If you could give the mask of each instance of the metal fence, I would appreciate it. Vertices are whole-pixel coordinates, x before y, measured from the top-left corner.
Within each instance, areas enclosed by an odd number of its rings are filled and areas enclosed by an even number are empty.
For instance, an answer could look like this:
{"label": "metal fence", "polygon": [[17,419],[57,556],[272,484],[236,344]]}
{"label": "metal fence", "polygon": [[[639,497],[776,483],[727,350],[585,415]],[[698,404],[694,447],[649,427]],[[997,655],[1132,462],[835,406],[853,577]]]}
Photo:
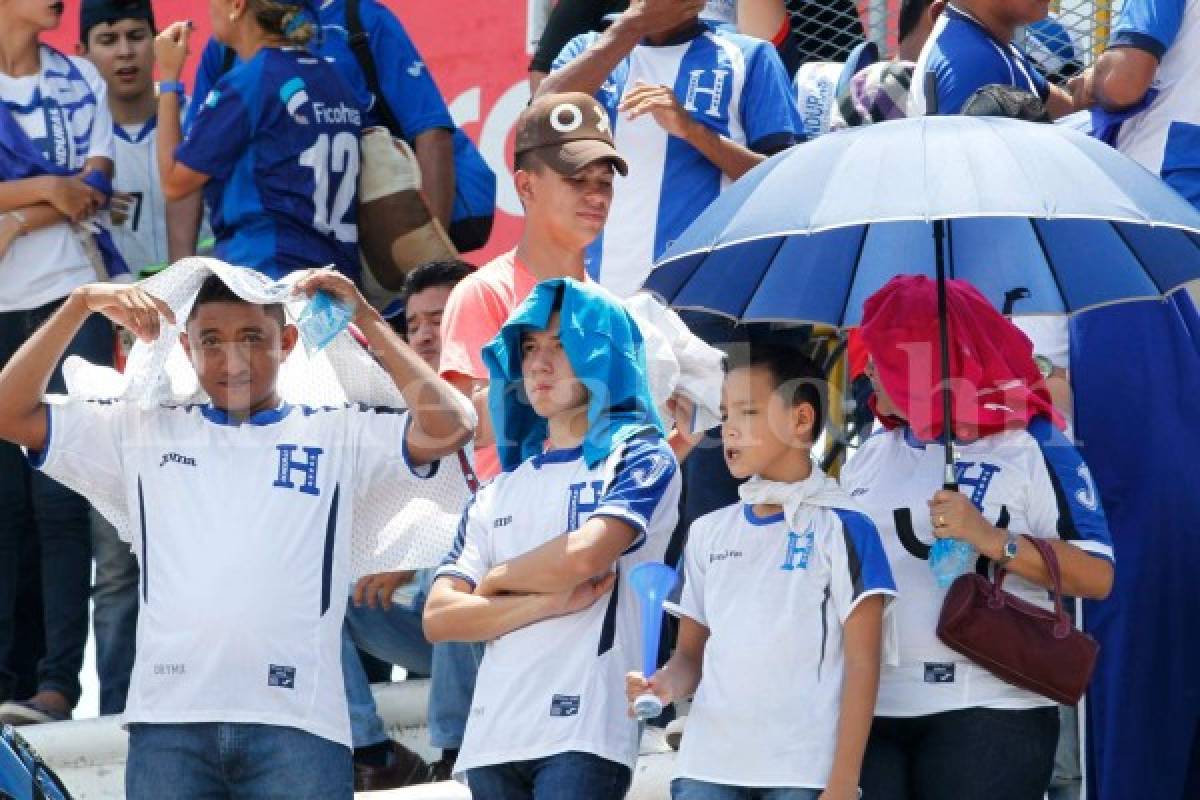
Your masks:
{"label": "metal fence", "polygon": [[[853,47],[864,39],[876,42],[884,54],[890,55],[896,51],[900,11],[900,0],[785,0],[802,61],[842,61]],[[1103,49],[1122,0],[1059,0],[1052,5],[1049,17],[1019,33],[1018,41],[1050,78],[1064,79],[1087,66]]]}

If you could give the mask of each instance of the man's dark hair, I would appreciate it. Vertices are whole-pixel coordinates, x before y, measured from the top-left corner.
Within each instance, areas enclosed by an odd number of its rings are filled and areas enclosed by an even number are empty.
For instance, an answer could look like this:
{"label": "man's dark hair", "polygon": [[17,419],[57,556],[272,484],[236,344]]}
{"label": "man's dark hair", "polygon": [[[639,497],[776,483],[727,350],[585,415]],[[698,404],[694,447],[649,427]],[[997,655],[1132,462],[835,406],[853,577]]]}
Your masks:
{"label": "man's dark hair", "polygon": [[824,423],[824,411],[823,390],[825,378],[818,366],[798,349],[784,345],[752,342],[731,347],[725,361],[725,373],[742,368],[761,368],[770,375],[775,390],[787,402],[794,406],[808,404],[814,409],[814,419],[811,438],[814,443],[819,436]]}
{"label": "man's dark hair", "polygon": [[545,163],[537,154],[536,149],[526,151],[515,155],[514,160],[514,172],[519,171],[523,171],[539,173],[546,167]]}
{"label": "man's dark hair", "polygon": [[152,34],[157,33],[151,0],[84,0],[81,6],[80,23],[80,42],[86,49],[91,30],[100,24],[112,24],[128,19],[133,19],[147,22]]}
{"label": "man's dark hair", "polygon": [[932,3],[932,0],[902,0],[898,16],[897,27],[897,40],[902,41],[912,34],[917,27],[922,16]]}
{"label": "man's dark hair", "polygon": [[[193,318],[201,305],[213,303],[237,303],[249,305],[257,305],[245,300],[232,291],[216,274],[210,274],[201,285],[189,316],[189,321]],[[263,305],[264,312],[278,322],[282,328],[286,323],[286,318],[283,304],[276,303]]]}
{"label": "man's dark hair", "polygon": [[402,295],[405,300],[427,289],[437,287],[453,287],[475,270],[474,265],[459,259],[446,259],[426,262],[419,265],[407,275]]}

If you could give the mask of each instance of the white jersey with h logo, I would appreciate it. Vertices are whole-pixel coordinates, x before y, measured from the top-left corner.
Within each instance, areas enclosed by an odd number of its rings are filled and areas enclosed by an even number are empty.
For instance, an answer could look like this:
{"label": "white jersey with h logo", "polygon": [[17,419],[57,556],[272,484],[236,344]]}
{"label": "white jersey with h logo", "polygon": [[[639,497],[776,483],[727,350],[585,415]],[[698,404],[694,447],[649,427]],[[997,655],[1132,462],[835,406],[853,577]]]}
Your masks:
{"label": "white jersey with h logo", "polygon": [[616,563],[617,581],[612,592],[581,612],[538,622],[488,643],[475,688],[472,707],[456,771],[546,757],[569,751],[587,752],[633,768],[638,752],[638,724],[627,716],[623,676],[640,665],[639,603],[628,581],[629,571],[639,563],[661,559],[676,523],[680,482],[675,457],[661,437],[631,439],[617,446],[608,458],[589,469],[579,448],[551,451],[523,462],[515,471],[503,473],[480,490],[466,511],[455,547],[438,573],[477,585],[492,567],[515,558],[577,527],[594,515],[614,517],[632,526],[640,535]]}
{"label": "white jersey with h logo", "polygon": [[340,638],[349,584],[349,537],[358,498],[376,481],[405,481],[422,477],[410,467],[404,445],[408,416],[404,411],[353,406],[320,409],[286,405],[256,414],[239,426],[221,410],[199,405],[142,411],[133,403],[65,401],[56,397],[50,406],[47,449],[30,457],[47,474],[66,483],[109,481],[122,486],[135,521],[132,545],[141,567],[136,657],[124,720],[128,723],[238,722],[290,726],[350,746],[350,730],[342,674]]}

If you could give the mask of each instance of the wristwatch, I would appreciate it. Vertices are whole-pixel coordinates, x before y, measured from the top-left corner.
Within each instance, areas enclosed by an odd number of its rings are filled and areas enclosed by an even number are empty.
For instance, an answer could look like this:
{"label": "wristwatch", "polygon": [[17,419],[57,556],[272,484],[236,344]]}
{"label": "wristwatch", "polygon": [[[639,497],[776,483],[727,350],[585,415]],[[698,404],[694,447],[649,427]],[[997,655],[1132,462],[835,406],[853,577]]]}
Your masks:
{"label": "wristwatch", "polygon": [[995,561],[996,566],[1002,568],[1007,566],[1016,556],[1018,552],[1019,537],[1015,534],[1011,532],[1006,532],[1006,539],[1002,549],[1002,554],[1001,558]]}
{"label": "wristwatch", "polygon": [[1052,374],[1054,370],[1053,362],[1045,356],[1040,354],[1035,354],[1033,357],[1039,371],[1043,378],[1049,378]]}

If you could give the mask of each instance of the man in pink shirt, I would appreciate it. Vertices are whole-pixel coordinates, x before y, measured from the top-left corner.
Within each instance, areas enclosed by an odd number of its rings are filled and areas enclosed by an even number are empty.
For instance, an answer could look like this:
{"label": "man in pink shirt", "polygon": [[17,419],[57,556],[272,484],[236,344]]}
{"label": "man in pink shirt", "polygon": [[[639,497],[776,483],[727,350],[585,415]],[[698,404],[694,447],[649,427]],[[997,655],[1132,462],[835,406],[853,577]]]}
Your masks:
{"label": "man in pink shirt", "polygon": [[627,165],[613,146],[607,114],[594,98],[581,92],[543,95],[521,114],[516,125],[514,184],[525,211],[524,229],[516,250],[501,255],[456,285],[447,302],[442,319],[441,376],[475,401],[481,421],[476,433],[476,471],[481,479],[493,478],[500,470],[493,441],[486,400],[488,372],[481,359],[482,348],[496,335],[511,313],[541,280],[560,277],[588,280],[584,262],[585,249],[599,235],[606,221],[612,199],[614,172],[626,175]]}

